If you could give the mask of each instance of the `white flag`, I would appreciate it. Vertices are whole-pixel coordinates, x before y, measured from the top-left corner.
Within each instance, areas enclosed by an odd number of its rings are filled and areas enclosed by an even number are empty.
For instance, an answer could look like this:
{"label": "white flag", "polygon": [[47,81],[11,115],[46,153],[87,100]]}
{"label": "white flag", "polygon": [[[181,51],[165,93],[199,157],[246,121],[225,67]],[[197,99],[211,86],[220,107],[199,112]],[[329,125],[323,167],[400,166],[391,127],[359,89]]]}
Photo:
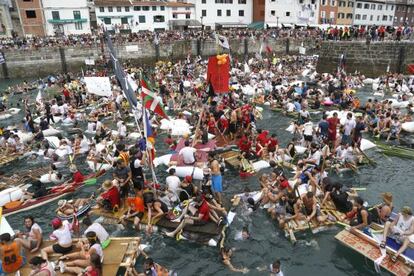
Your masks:
{"label": "white flag", "polygon": [[224,36],[216,34],[216,42],[222,47],[226,49],[230,49],[230,46],[227,38]]}

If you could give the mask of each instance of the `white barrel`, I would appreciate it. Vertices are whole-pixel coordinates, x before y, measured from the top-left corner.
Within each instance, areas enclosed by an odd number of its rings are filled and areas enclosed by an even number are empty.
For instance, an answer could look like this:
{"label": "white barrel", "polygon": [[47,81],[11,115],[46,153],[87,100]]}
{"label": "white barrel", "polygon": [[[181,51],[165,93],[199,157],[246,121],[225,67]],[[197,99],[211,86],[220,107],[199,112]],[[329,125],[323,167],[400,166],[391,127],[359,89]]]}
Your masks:
{"label": "white barrel", "polygon": [[270,166],[270,165],[267,161],[263,160],[259,160],[261,161],[254,162],[252,165],[255,171],[257,172],[261,170],[262,169],[269,168]]}
{"label": "white barrel", "polygon": [[414,122],[406,122],[401,125],[403,130],[410,133],[414,133]]}
{"label": "white barrel", "polygon": [[174,168],[176,171],[176,175],[179,177],[183,178],[187,176],[192,176],[193,178],[194,179],[199,180],[203,180],[204,176],[203,171],[201,168],[190,166],[183,166],[175,167],[177,166],[173,166],[169,168],[168,168],[167,172],[172,168]]}
{"label": "white barrel", "polygon": [[50,136],[54,136],[61,133],[61,130],[58,130],[54,128],[49,128],[47,129],[42,131],[42,132],[45,137]]}
{"label": "white barrel", "polygon": [[4,190],[0,192],[0,207],[1,207],[8,203],[12,201],[20,200],[23,195],[23,191],[19,188],[15,187],[11,188],[9,188]]}
{"label": "white barrel", "polygon": [[168,154],[158,157],[156,157],[153,161],[154,166],[156,167],[162,164],[163,165],[168,166],[170,162],[172,155],[173,154]]}

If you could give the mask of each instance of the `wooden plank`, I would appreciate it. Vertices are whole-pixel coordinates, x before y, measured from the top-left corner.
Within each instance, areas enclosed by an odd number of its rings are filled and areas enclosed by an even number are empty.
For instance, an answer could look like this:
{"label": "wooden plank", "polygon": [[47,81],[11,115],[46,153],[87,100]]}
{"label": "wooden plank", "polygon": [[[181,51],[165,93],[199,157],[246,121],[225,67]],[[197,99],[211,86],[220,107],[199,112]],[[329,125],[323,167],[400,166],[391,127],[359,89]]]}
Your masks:
{"label": "wooden plank", "polygon": [[[334,237],[343,244],[347,246],[373,261],[381,257],[381,253],[378,247],[375,246],[360,238],[346,230],[343,230]],[[391,261],[391,259],[388,254],[382,262],[380,267],[382,267],[391,273],[398,276],[408,276],[413,271],[409,267],[399,260],[395,263]]]}

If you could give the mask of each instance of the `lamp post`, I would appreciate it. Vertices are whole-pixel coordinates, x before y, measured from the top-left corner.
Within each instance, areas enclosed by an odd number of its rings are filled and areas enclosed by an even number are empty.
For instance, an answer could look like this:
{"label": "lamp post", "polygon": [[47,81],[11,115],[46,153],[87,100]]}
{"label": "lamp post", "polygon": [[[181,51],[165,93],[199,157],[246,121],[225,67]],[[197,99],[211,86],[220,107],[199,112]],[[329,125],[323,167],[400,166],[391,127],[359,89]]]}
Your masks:
{"label": "lamp post", "polygon": [[278,21],[279,23],[279,17],[278,16],[276,17],[277,21],[277,29],[279,26]]}

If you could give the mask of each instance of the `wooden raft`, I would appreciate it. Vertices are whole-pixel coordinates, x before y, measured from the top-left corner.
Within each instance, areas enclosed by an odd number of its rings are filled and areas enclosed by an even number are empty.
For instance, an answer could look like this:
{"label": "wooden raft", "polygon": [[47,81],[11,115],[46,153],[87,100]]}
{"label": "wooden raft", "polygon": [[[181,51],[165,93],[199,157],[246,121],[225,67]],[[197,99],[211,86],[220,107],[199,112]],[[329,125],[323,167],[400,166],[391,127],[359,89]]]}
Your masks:
{"label": "wooden raft", "polygon": [[0,166],[4,166],[17,160],[23,155],[19,153],[13,153],[15,154],[5,155],[0,156]]}
{"label": "wooden raft", "polygon": [[41,167],[32,170],[28,170],[22,173],[16,174],[9,176],[2,176],[0,179],[0,191],[4,186],[3,190],[5,188],[10,188],[8,187],[24,184],[24,182],[32,178],[39,178],[43,175],[49,173],[50,169],[49,167]]}
{"label": "wooden raft", "polygon": [[[373,261],[379,258],[381,255],[380,249],[363,239],[346,230],[343,230],[334,237],[343,244]],[[411,275],[412,271],[410,267],[400,260],[394,263],[391,259],[389,253],[381,263],[380,266],[388,271],[394,275],[399,276],[406,276]]]}
{"label": "wooden raft", "polygon": [[[131,266],[135,265],[136,260],[140,253],[139,247],[140,243],[140,238],[136,237],[110,237],[111,241],[108,247],[104,249],[103,275],[126,275],[126,269]],[[31,270],[29,265],[27,263],[20,271],[20,276],[28,276]],[[50,261],[55,261],[62,255],[58,254],[53,254],[49,256]],[[39,255],[40,251],[35,254],[31,253],[27,254],[27,258],[28,262],[32,257]],[[44,241],[42,247],[43,248],[53,244],[53,241]],[[71,275],[73,274],[63,273],[56,271],[56,275],[62,276]],[[74,246],[77,243],[78,239],[73,239]]]}
{"label": "wooden raft", "polygon": [[232,167],[233,169],[237,169],[240,168],[241,159],[241,155],[240,152],[236,151],[229,151],[225,152],[218,154],[219,157],[224,159],[225,163]]}

